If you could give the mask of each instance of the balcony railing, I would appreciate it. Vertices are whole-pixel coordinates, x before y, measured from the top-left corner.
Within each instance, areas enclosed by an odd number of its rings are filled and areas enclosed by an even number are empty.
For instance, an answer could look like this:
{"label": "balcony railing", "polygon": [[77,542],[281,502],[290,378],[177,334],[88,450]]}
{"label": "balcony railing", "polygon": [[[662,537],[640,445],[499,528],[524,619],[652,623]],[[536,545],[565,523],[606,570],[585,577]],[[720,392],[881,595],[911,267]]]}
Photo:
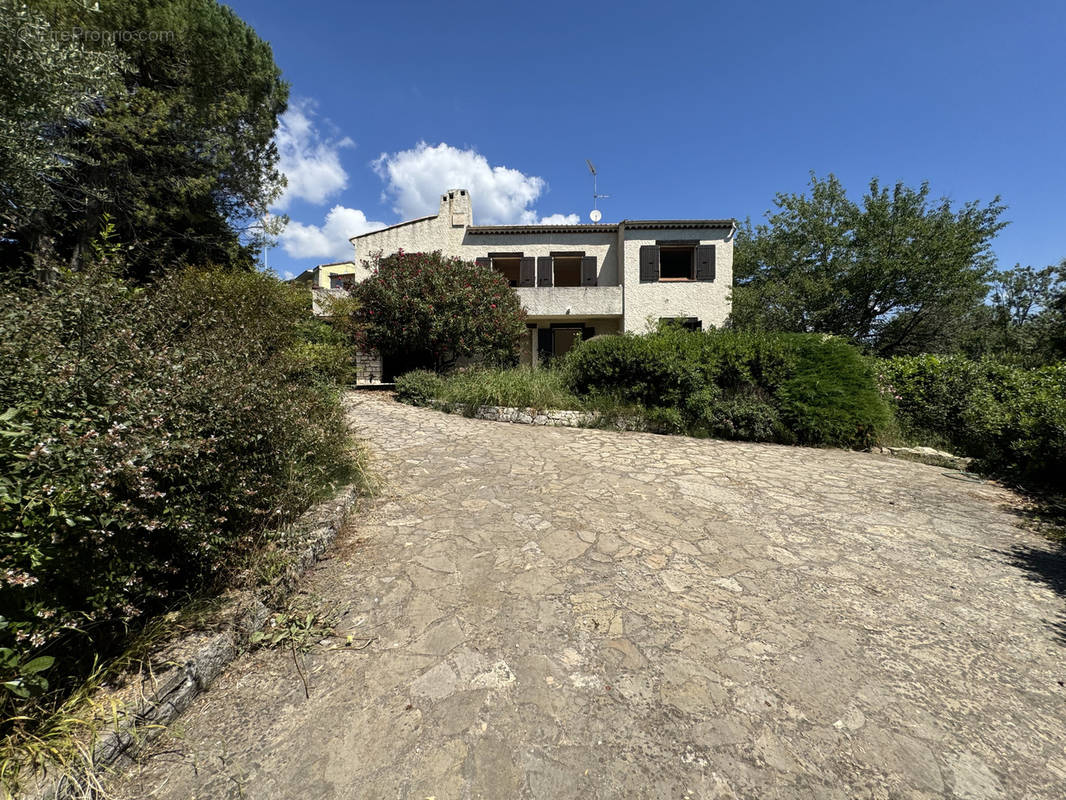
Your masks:
{"label": "balcony railing", "polygon": [[597,286],[595,287],[526,287],[517,289],[519,297],[528,314],[532,316],[556,316],[569,315],[596,316],[618,316],[622,314],[622,286]]}

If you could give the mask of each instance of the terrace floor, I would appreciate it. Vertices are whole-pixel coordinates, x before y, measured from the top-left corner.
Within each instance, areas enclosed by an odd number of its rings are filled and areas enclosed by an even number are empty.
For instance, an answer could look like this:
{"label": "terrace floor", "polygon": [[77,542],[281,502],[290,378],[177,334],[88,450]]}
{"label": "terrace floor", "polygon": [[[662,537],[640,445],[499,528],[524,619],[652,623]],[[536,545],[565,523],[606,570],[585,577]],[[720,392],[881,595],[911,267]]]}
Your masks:
{"label": "terrace floor", "polygon": [[369,442],[386,488],[340,537],[332,554],[304,580],[307,594],[346,610],[338,631],[373,638],[364,650],[318,648],[301,659],[309,700],[289,650],[262,650],[243,655],[112,789],[118,797],[209,798],[739,798],[1061,798],[1066,795],[1066,644],[1062,574],[1049,543],[1021,527],[1014,496],[997,485],[967,481],[942,469],[870,454],[602,431],[492,423],[403,406],[380,396],[354,395],[349,400],[357,430]]}

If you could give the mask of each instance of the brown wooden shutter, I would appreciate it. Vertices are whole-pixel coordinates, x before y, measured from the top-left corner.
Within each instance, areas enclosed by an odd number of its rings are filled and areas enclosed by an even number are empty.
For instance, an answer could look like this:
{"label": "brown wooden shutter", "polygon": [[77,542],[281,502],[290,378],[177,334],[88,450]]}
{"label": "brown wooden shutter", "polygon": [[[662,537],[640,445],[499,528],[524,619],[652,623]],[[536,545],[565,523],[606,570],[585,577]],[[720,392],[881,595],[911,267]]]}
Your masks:
{"label": "brown wooden shutter", "polygon": [[581,280],[582,286],[597,286],[597,258],[593,256],[582,257],[581,262]]}
{"label": "brown wooden shutter", "polygon": [[532,287],[536,285],[535,276],[535,268],[536,270],[535,258],[531,257],[524,257],[520,259],[520,274],[519,287]]}
{"label": "brown wooden shutter", "polygon": [[552,274],[552,256],[537,257],[537,285],[543,287],[550,287],[553,285]]}
{"label": "brown wooden shutter", "polygon": [[491,258],[487,257],[475,258],[475,263],[479,266],[488,268],[492,267]]}
{"label": "brown wooden shutter", "polygon": [[640,282],[657,282],[659,279],[659,256],[660,250],[658,246],[652,245],[645,245],[640,247]]}
{"label": "brown wooden shutter", "polygon": [[713,281],[715,278],[716,254],[716,249],[715,245],[701,245],[696,248],[696,280],[701,281]]}

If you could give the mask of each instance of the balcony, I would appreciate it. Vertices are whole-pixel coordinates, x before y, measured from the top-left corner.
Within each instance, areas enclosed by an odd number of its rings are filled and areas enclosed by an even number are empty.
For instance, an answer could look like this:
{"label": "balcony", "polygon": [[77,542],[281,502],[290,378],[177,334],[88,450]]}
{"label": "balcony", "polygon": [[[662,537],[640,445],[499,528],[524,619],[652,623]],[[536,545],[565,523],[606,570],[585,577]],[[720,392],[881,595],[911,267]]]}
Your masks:
{"label": "balcony", "polygon": [[526,287],[516,289],[523,306],[530,316],[618,316],[622,315],[622,286],[597,286],[595,287]]}

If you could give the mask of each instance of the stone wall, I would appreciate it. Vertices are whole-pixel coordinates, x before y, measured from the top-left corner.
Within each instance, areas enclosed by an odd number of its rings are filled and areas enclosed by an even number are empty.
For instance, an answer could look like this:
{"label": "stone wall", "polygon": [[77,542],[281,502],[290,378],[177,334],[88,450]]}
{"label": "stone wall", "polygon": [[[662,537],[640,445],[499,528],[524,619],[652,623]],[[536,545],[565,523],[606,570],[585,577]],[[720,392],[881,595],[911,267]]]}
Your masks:
{"label": "stone wall", "polygon": [[373,384],[382,382],[382,359],[379,353],[373,350],[367,351],[360,349],[356,353],[355,362],[356,384]]}

